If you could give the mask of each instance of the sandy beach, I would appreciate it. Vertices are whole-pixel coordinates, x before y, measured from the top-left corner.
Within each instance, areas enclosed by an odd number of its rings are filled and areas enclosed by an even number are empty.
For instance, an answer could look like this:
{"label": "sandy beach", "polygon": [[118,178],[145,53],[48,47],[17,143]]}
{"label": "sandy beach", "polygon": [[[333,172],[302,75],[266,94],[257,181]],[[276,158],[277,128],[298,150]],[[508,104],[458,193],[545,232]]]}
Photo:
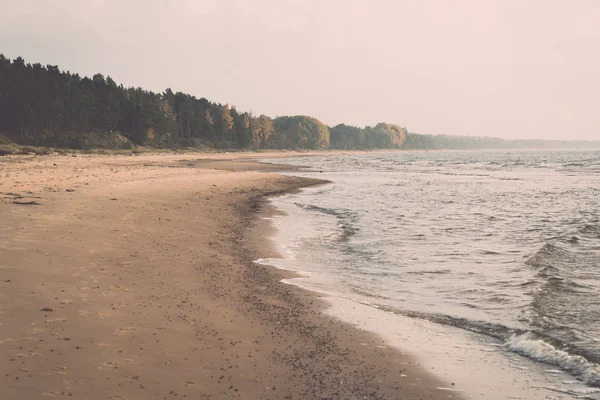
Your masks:
{"label": "sandy beach", "polygon": [[83,399],[365,399],[435,399],[460,398],[454,393],[435,389],[444,385],[422,370],[413,359],[390,348],[380,338],[324,315],[319,295],[279,282],[291,273],[255,264],[253,260],[277,255],[268,238],[272,228],[264,217],[274,212],[266,198],[325,181],[273,174],[287,167],[259,163],[254,160],[283,154],[237,154],[208,155],[78,156],[0,157],[0,399],[78,398]]}

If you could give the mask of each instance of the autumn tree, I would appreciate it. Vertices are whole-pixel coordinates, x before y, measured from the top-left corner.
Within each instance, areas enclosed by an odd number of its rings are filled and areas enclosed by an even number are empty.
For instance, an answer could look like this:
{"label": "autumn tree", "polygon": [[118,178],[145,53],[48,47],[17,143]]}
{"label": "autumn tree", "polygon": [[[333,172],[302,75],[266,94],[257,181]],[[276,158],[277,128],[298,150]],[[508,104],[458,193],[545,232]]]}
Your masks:
{"label": "autumn tree", "polygon": [[328,127],[315,118],[304,116],[295,116],[291,117],[279,117],[274,120],[275,132],[272,143],[272,147],[279,148],[317,149],[325,149],[329,147],[330,136]]}
{"label": "autumn tree", "polygon": [[265,148],[269,147],[270,142],[275,130],[273,120],[265,115],[261,115],[256,118],[251,118],[250,122],[250,126],[251,146],[254,148]]}

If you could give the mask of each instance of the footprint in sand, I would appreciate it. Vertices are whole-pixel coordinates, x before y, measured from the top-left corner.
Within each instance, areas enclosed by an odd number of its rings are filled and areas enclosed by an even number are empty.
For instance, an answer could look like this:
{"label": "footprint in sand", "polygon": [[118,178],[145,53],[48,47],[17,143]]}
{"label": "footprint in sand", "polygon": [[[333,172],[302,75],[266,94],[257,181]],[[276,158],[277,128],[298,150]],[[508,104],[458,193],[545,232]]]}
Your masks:
{"label": "footprint in sand", "polygon": [[126,358],[122,359],[123,362],[127,364],[131,364],[135,362],[139,362],[140,357],[134,357],[132,358]]}
{"label": "footprint in sand", "polygon": [[109,370],[113,370],[118,368],[118,366],[116,363],[110,362],[102,362],[98,367],[98,369],[107,371]]}
{"label": "footprint in sand", "polygon": [[60,367],[53,370],[52,375],[63,375],[63,376],[68,374],[67,369],[66,367]]}
{"label": "footprint in sand", "polygon": [[[55,318],[51,319],[47,319],[42,322],[46,323],[60,323],[65,322],[68,320],[65,318]],[[42,323],[40,322],[35,322],[31,324]]]}
{"label": "footprint in sand", "polygon": [[117,336],[121,336],[126,335],[132,332],[137,330],[136,328],[131,326],[128,326],[124,328],[120,328],[112,332]]}
{"label": "footprint in sand", "polygon": [[69,380],[63,380],[62,383],[64,385],[65,389],[70,391],[71,390],[75,389],[80,388],[83,384],[80,382]]}
{"label": "footprint in sand", "polygon": [[[85,276],[87,272],[89,269],[89,267],[85,266],[80,266],[82,267],[77,267],[72,269],[73,272],[71,276],[73,277],[77,277],[83,275]],[[81,283],[83,283],[87,284],[87,282],[85,281],[81,281]]]}

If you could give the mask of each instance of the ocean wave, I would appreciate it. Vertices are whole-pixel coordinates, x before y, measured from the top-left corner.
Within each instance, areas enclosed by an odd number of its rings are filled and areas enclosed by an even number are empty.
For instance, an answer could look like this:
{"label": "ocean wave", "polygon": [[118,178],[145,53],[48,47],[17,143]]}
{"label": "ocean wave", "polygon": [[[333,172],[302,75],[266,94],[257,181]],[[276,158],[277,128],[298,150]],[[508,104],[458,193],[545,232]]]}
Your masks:
{"label": "ocean wave", "polygon": [[519,181],[523,180],[522,178],[510,177],[499,177],[491,176],[491,178],[506,181]]}
{"label": "ocean wave", "polygon": [[557,366],[573,374],[588,384],[596,387],[600,386],[600,366],[592,362],[580,355],[575,355],[555,347],[543,340],[536,337],[534,333],[529,332],[522,334],[515,334],[506,341],[505,346],[512,351],[526,356],[538,361]]}
{"label": "ocean wave", "polygon": [[527,330],[511,328],[501,324],[458,317],[442,314],[431,313],[409,310],[399,309],[384,305],[376,305],[379,309],[412,318],[417,318],[426,320],[443,325],[449,325],[476,333],[483,334],[497,339],[506,340],[514,334],[525,334]]}
{"label": "ocean wave", "polygon": [[[560,387],[542,386],[541,388],[563,394],[567,394],[573,396],[578,399],[593,400],[594,398],[588,396],[596,393],[600,393],[600,389],[596,388],[566,388]],[[574,383],[569,381],[563,383]]]}
{"label": "ocean wave", "polygon": [[[588,290],[593,288],[582,282],[582,276],[577,276],[584,273],[586,266],[593,264],[583,256],[547,242],[534,254],[525,261],[525,264],[534,267],[538,269],[535,275],[529,282],[529,284],[538,286],[538,293],[534,296],[534,300],[541,296],[555,295],[561,292],[568,292],[575,293]],[[572,245],[576,245],[579,241],[577,237],[572,236],[564,241]]]}
{"label": "ocean wave", "polygon": [[500,340],[505,348],[511,351],[544,363],[557,366],[565,371],[573,374],[587,384],[596,387],[600,387],[600,366],[593,354],[589,354],[584,350],[549,335],[539,332],[506,326],[501,324],[431,313],[403,310],[383,305],[376,304],[372,305],[379,309],[412,318],[424,319],[438,324],[451,326],[491,337]]}
{"label": "ocean wave", "polygon": [[293,204],[305,210],[314,211],[315,211],[326,214],[335,216],[339,215],[339,212],[333,209],[329,208],[321,207],[309,204],[297,203],[297,202]]}
{"label": "ocean wave", "polygon": [[545,267],[552,264],[552,262],[559,261],[563,262],[571,260],[574,258],[574,255],[567,250],[557,246],[550,243],[546,243],[535,253],[525,261],[525,264],[536,267]]}
{"label": "ocean wave", "polygon": [[309,204],[297,203],[297,201],[294,205],[305,210],[316,212],[333,216],[338,219],[338,223],[336,227],[336,232],[328,237],[340,242],[347,241],[360,230],[358,229],[353,222],[357,213],[350,211],[317,206]]}
{"label": "ocean wave", "polygon": [[343,223],[339,223],[337,227],[338,229],[337,239],[340,241],[347,241],[354,235],[358,232],[358,228],[355,227],[351,225]]}
{"label": "ocean wave", "polygon": [[586,236],[590,236],[600,238],[600,225],[585,224],[585,225],[578,230],[579,233]]}
{"label": "ocean wave", "polygon": [[430,274],[436,275],[443,274],[447,274],[451,273],[451,269],[439,269],[437,270],[428,270],[410,271],[406,272],[407,274],[420,275],[432,275]]}
{"label": "ocean wave", "polygon": [[580,289],[591,289],[590,287],[565,277],[558,272],[558,268],[551,266],[546,266],[536,274],[536,279],[545,292],[554,292],[561,291],[576,292]]}

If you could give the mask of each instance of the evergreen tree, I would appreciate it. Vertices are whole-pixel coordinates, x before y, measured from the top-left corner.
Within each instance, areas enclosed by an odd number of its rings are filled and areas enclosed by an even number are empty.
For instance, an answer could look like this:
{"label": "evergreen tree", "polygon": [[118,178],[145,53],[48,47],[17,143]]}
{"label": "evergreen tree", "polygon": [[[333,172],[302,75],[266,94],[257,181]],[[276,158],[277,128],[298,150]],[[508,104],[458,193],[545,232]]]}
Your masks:
{"label": "evergreen tree", "polygon": [[233,130],[235,138],[236,148],[244,148],[248,147],[251,142],[250,133],[250,117],[248,113],[243,113],[236,116],[233,123]]}

